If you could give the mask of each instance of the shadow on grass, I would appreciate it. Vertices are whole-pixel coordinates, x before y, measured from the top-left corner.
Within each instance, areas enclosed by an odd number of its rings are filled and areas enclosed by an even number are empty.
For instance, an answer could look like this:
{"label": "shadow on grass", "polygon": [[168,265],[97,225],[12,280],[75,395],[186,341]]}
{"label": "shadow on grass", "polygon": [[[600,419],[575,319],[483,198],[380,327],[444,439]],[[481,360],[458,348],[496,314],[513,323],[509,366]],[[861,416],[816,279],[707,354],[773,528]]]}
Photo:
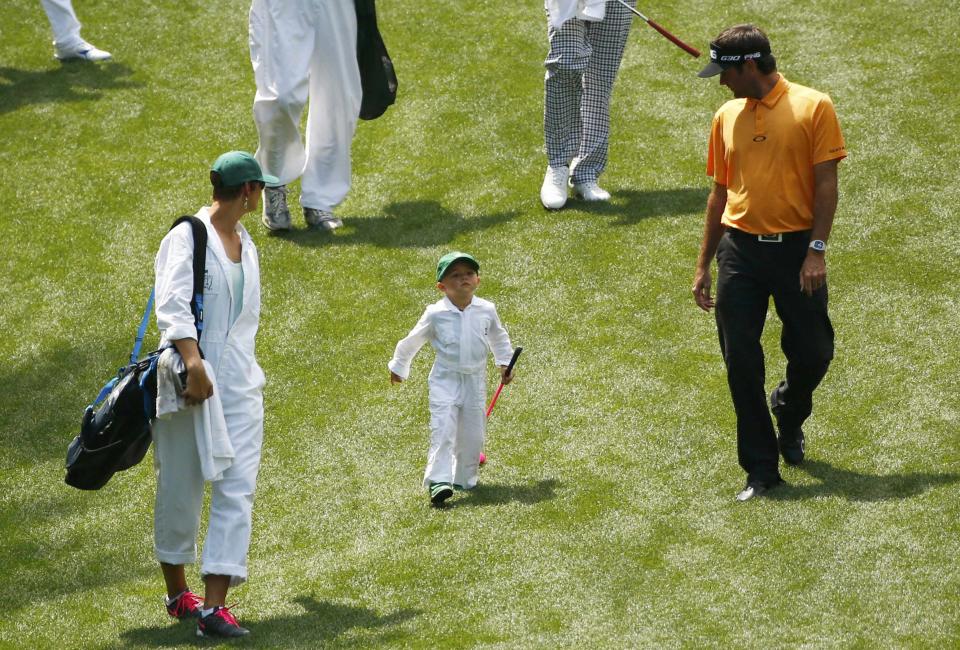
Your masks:
{"label": "shadow on grass", "polygon": [[[79,431],[83,410],[96,396],[101,387],[126,360],[122,348],[127,342],[102,343],[95,341],[87,345],[62,347],[37,356],[31,363],[9,364],[0,368],[0,385],[5,394],[0,402],[0,447],[3,451],[0,467],[45,461],[55,458],[65,459],[68,444]],[[97,357],[95,349],[115,349],[115,353],[109,356],[117,361],[116,365],[103,367],[95,379],[91,378],[90,371]]]}
{"label": "shadow on grass", "polygon": [[447,508],[473,507],[506,504],[512,502],[516,502],[526,505],[530,505],[553,499],[555,495],[555,490],[559,485],[559,481],[552,479],[545,479],[530,485],[522,485],[516,486],[491,483],[481,483],[475,488],[465,493],[464,497],[448,503]]}
{"label": "shadow on grass", "polygon": [[801,486],[788,485],[768,493],[771,500],[795,500],[835,496],[845,498],[852,501],[880,501],[894,499],[903,499],[915,496],[935,487],[952,484],[960,481],[960,474],[918,472],[887,475],[869,475],[835,467],[826,462],[807,459],[798,469],[819,480],[818,484]]}
{"label": "shadow on grass", "polygon": [[58,64],[55,68],[40,70],[25,70],[8,67],[0,67],[0,114],[11,112],[28,105],[57,102],[69,102],[99,100],[105,90],[110,90],[142,87],[142,84],[129,80],[130,68],[118,63],[91,64],[80,60]]}
{"label": "shadow on grass", "polygon": [[[0,611],[11,613],[68,595],[141,578],[157,571],[153,565],[130,561],[131,549],[98,529],[92,515],[116,498],[117,487],[109,485],[100,493],[81,492],[64,484],[66,447],[79,430],[82,411],[109,376],[123,361],[126,341],[111,343],[92,341],[88,344],[48,346],[36,355],[0,366],[0,383],[4,394],[0,404],[0,487],[8,491],[0,511]],[[102,368],[102,374],[92,376],[90,369],[99,363],[97,349],[117,348],[111,356],[119,364]],[[116,522],[106,522],[104,529],[112,531]]]}
{"label": "shadow on grass", "polygon": [[[334,642],[344,632],[356,628],[373,632],[356,641],[356,645],[374,647],[390,642],[402,641],[407,634],[395,627],[417,616],[421,612],[406,608],[383,616],[368,608],[319,601],[312,597],[299,597],[293,601],[306,612],[254,621],[241,619],[240,623],[250,629],[251,635],[242,639],[231,640],[231,645],[245,646],[251,644],[261,647],[277,648],[284,647],[324,647]],[[208,646],[209,640],[195,637],[195,623],[190,620],[168,625],[147,627],[125,631],[120,636],[120,647],[171,647],[185,644],[191,641],[198,646]]]}
{"label": "shadow on grass", "polygon": [[320,230],[298,228],[290,231],[271,233],[271,236],[288,240],[299,245],[314,247],[334,245],[371,244],[383,248],[428,247],[444,244],[463,234],[487,229],[514,219],[517,215],[517,211],[503,212],[487,216],[467,218],[447,209],[435,201],[394,202],[385,208],[383,216],[346,219],[343,227],[334,234]]}
{"label": "shadow on grass", "polygon": [[648,218],[672,216],[694,213],[699,214],[703,212],[709,192],[707,187],[701,188],[681,188],[666,190],[622,190],[614,192],[610,202],[585,202],[571,198],[566,207],[587,213],[616,216],[620,217],[610,225],[631,225]]}
{"label": "shadow on grass", "polygon": [[97,495],[78,499],[75,490],[60,483],[57,487],[47,484],[48,480],[59,481],[61,476],[49,477],[35,472],[36,485],[31,489],[42,493],[15,505],[15,510],[0,514],[0,530],[5,531],[0,544],[0,611],[11,616],[22,610],[55,603],[59,598],[78,593],[88,593],[110,585],[138,580],[159,572],[155,565],[130,560],[135,551],[129,547],[129,540],[119,541],[90,523],[89,510],[98,508]]}

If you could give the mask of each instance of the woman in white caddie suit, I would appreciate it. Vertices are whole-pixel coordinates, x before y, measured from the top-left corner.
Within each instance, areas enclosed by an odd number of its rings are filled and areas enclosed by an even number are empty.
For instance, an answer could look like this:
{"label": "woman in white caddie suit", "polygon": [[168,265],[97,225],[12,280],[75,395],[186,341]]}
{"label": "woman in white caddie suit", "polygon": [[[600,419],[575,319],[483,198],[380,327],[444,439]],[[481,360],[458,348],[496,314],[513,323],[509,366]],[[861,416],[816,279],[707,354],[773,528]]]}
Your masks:
{"label": "woman in white caddie suit", "polygon": [[[197,635],[231,637],[249,634],[225,607],[227,589],[247,580],[246,558],[250,539],[253,495],[260,461],[263,432],[263,387],[266,379],[254,356],[260,309],[259,263],[256,248],[240,220],[246,213],[257,211],[263,184],[277,180],[264,174],[251,154],[235,151],[221,155],[210,170],[214,201],[195,214],[206,226],[208,236],[204,281],[203,327],[199,339],[190,305],[193,287],[193,236],[189,223],[173,228],[163,240],[156,258],[156,314],[164,345],[170,341],[182,357],[188,373],[182,396],[187,407],[171,416],[155,420],[153,430],[157,484],[155,515],[155,551],[166,581],[168,614],[176,618],[198,618]],[[220,441],[215,473],[203,461],[203,451],[211,449],[198,408],[216,392],[222,409],[227,438]],[[206,586],[204,600],[188,589],[183,564],[196,562],[196,547],[205,481],[212,483],[209,520],[200,569]]]}

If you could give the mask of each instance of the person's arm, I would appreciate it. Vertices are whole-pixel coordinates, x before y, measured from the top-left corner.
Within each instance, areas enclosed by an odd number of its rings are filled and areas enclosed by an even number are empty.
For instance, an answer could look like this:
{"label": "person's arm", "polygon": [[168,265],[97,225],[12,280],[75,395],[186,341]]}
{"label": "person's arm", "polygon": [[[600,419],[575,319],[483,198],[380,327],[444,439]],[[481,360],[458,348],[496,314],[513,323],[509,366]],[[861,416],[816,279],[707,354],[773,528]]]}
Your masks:
{"label": "person's arm", "polygon": [[432,325],[428,308],[408,335],[397,344],[393,357],[388,364],[391,383],[400,383],[408,377],[412,360],[423,345],[429,340],[432,330]]}
{"label": "person's arm", "polygon": [[[811,241],[816,240],[827,242],[830,234],[838,202],[838,168],[839,158],[814,165],[814,181],[813,224],[811,232]],[[825,252],[809,249],[800,271],[800,288],[806,295],[811,295],[825,284],[826,278]]]}
{"label": "person's arm", "polygon": [[187,405],[195,405],[201,403],[213,395],[213,388],[205,369],[197,341],[192,338],[185,338],[172,341],[183,360],[187,371],[187,380],[182,395]]}
{"label": "person's arm", "polygon": [[212,395],[212,386],[201,359],[197,339],[197,330],[190,304],[193,292],[193,243],[192,232],[188,224],[182,224],[170,232],[161,243],[155,262],[155,311],[159,330],[163,332],[165,339],[173,344],[183,359],[187,372],[187,381],[182,395],[188,405],[199,404]]}
{"label": "person's arm", "polygon": [[488,331],[487,336],[488,345],[493,353],[495,362],[500,372],[501,380],[504,385],[509,384],[513,378],[513,373],[506,374],[507,367],[513,354],[513,348],[508,334],[501,322],[495,307],[492,307],[492,313],[491,324]]}
{"label": "person's arm", "polygon": [[695,302],[702,309],[709,312],[714,305],[714,301],[711,296],[711,286],[712,282],[710,268],[723,232],[721,220],[727,202],[727,186],[715,182],[707,201],[703,238],[697,263],[692,291]]}

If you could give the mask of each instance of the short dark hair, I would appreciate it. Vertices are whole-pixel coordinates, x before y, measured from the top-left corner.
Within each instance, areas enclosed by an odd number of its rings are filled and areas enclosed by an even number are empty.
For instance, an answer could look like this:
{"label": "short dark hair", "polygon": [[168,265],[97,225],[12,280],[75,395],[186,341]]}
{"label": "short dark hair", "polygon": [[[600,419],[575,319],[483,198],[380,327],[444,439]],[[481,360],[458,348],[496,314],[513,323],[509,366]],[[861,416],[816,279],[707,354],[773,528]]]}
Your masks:
{"label": "short dark hair", "polygon": [[[215,171],[210,171],[210,180],[213,187],[213,199],[220,201],[227,201],[234,200],[240,196],[243,187],[246,183],[233,186],[226,186],[222,184],[221,175]],[[259,183],[262,189],[264,183],[257,181],[246,181],[252,183]]]}
{"label": "short dark hair", "polygon": [[[755,60],[759,71],[765,75],[777,71],[776,58],[772,55],[769,40],[765,33],[757,27],[751,24],[742,24],[730,27],[724,30],[713,42],[719,49],[740,52],[762,52],[762,56]],[[742,66],[745,60],[735,65]]]}

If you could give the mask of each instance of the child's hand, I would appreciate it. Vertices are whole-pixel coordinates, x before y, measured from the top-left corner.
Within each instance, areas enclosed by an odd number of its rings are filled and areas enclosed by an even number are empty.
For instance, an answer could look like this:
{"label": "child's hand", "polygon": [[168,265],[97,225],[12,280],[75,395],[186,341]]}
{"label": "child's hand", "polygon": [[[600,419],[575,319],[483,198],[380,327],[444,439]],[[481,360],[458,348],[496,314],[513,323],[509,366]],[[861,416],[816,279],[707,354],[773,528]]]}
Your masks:
{"label": "child's hand", "polygon": [[501,374],[501,382],[505,385],[509,384],[512,380],[514,376],[513,372],[510,372],[510,374],[507,374],[507,366],[498,366]]}
{"label": "child's hand", "polygon": [[395,384],[400,383],[404,380],[392,371],[390,373],[390,380],[391,384]]}

